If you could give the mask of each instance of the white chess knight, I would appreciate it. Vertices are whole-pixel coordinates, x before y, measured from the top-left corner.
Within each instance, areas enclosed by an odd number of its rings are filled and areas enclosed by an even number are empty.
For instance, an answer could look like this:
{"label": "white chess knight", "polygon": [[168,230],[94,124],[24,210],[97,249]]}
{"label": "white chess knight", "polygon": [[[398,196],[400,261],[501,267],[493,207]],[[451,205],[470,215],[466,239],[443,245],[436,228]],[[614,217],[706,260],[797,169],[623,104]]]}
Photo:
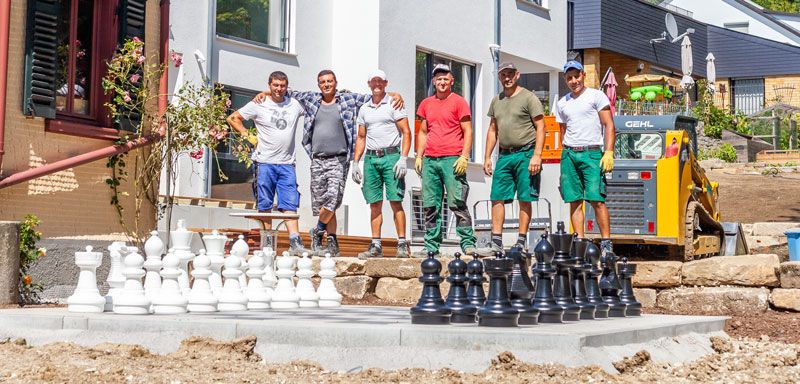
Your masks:
{"label": "white chess knight", "polygon": [[278,281],[276,286],[272,295],[271,306],[274,309],[288,309],[299,308],[299,298],[295,291],[293,280],[295,274],[294,270],[296,261],[296,257],[290,256],[288,252],[283,252],[282,256],[276,259]]}
{"label": "white chess knight", "polygon": [[[247,243],[244,239],[244,235],[239,235],[237,240],[232,246],[230,252],[231,256],[235,256],[240,259],[241,265],[239,268],[243,272],[247,270],[247,256],[249,252],[249,247]],[[247,284],[247,280],[244,272],[239,278],[239,282],[241,287],[246,291]]]}
{"label": "white chess knight", "polygon": [[342,295],[337,291],[334,283],[333,278],[336,277],[335,262],[330,253],[326,253],[324,258],[320,263],[320,268],[319,275],[321,279],[317,292],[319,296],[319,307],[337,307],[341,306]]}
{"label": "white chess knight", "polygon": [[277,278],[275,274],[274,264],[275,256],[275,251],[270,247],[264,247],[263,250],[263,256],[265,264],[264,267],[265,274],[263,278],[263,281],[267,291],[271,297],[274,292],[274,288],[277,282]]}
{"label": "white chess knight", "polygon": [[218,298],[221,292],[223,284],[222,285],[221,271],[224,264],[224,253],[225,245],[228,240],[226,236],[219,234],[218,230],[213,230],[211,234],[207,234],[203,235],[203,240],[205,245],[207,257],[209,257],[211,274],[208,279],[210,285],[215,297]]}
{"label": "white chess knight", "polygon": [[304,308],[314,308],[319,306],[318,302],[319,297],[314,288],[311,278],[313,277],[314,273],[312,269],[313,264],[312,260],[309,256],[308,252],[303,252],[302,257],[297,262],[297,270],[296,275],[298,278],[297,284],[295,290],[299,298],[299,307]]}
{"label": "white chess knight", "polygon": [[191,273],[194,278],[194,280],[188,300],[187,310],[190,312],[204,312],[202,313],[216,312],[218,301],[213,292],[209,282],[209,277],[213,274],[209,268],[211,264],[210,259],[206,254],[206,250],[200,250],[198,255],[193,262],[194,269]]}
{"label": "white chess knight", "polygon": [[240,270],[241,262],[239,258],[233,255],[226,258],[222,274],[224,278],[224,285],[219,299],[218,308],[219,311],[240,311],[247,310],[247,306],[248,300],[241,287],[239,278],[243,272]]}
{"label": "white chess knight", "polygon": [[249,278],[247,289],[245,293],[248,300],[247,309],[252,310],[266,309],[270,308],[270,303],[271,297],[266,288],[262,279],[265,274],[264,267],[265,264],[262,251],[255,251],[253,255],[248,262],[249,268],[246,273]]}
{"label": "white chess knight", "polygon": [[99,294],[96,278],[96,269],[101,265],[103,254],[100,252],[93,252],[92,246],[87,246],[85,252],[75,252],[75,263],[80,269],[78,282],[75,291],[67,300],[69,312],[90,313],[100,313],[104,311],[106,299]]}
{"label": "white chess knight", "polygon": [[105,311],[113,311],[113,297],[121,291],[125,282],[125,277],[122,273],[123,268],[122,263],[122,259],[128,252],[128,247],[125,242],[115,241],[108,247],[110,262],[110,267],[109,274],[106,280],[109,286],[109,289],[105,297],[106,301],[104,308]]}
{"label": "white chess knight", "polygon": [[144,282],[144,288],[146,297],[152,301],[156,297],[161,286],[161,279],[160,272],[162,265],[161,257],[164,251],[164,243],[159,237],[157,231],[151,231],[151,237],[144,243],[144,250],[146,257],[144,264],[144,267],[146,271]]}
{"label": "white chess knight", "polygon": [[177,314],[186,313],[188,300],[182,295],[178,281],[181,272],[179,268],[180,261],[171,248],[162,260],[163,266],[161,271],[162,283],[159,294],[154,300],[152,304],[154,314]]}
{"label": "white chess knight", "polygon": [[122,291],[114,297],[113,312],[120,314],[149,314],[151,302],[145,295],[142,280],[145,274],[143,267],[144,259],[135,247],[129,247],[129,253],[124,259],[125,268],[123,273],[126,278]]}
{"label": "white chess knight", "polygon": [[190,248],[194,232],[188,230],[184,219],[180,219],[177,224],[177,228],[171,232],[171,237],[175,255],[179,260],[180,273],[178,280],[181,291],[184,296],[188,296],[190,292],[188,269],[189,262],[195,257]]}

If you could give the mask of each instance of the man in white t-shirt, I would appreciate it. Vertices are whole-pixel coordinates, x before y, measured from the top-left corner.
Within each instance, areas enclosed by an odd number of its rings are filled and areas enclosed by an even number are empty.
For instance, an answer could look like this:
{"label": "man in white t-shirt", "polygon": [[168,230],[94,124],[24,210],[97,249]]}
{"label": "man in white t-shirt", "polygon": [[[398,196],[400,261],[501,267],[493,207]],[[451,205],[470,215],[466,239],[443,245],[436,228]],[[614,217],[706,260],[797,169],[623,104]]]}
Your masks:
{"label": "man in white t-shirt", "polygon": [[570,204],[570,211],[572,227],[579,237],[585,237],[583,203],[587,200],[594,209],[601,234],[601,248],[604,253],[612,250],[608,209],[604,203],[606,182],[604,174],[613,171],[613,153],[615,130],[608,97],[601,91],[585,87],[584,82],[586,74],[580,62],[570,60],[563,66],[564,78],[571,91],[557,102],[553,112],[560,126],[562,146],[560,185],[563,199]]}
{"label": "man in white t-shirt", "polygon": [[[269,75],[268,84],[270,95],[261,103],[250,102],[240,109],[232,113],[227,119],[232,128],[246,136],[250,142],[256,145],[252,155],[256,170],[256,176],[254,188],[259,212],[268,212],[272,211],[274,198],[277,193],[277,210],[286,213],[294,214],[298,211],[300,197],[298,189],[295,166],[295,135],[297,123],[305,111],[297,100],[285,97],[289,79],[284,72],[276,71]],[[290,235],[290,253],[298,255],[305,251],[299,233],[297,220],[288,220],[287,225]],[[243,120],[253,120],[257,130],[257,137],[253,138],[243,124]],[[270,229],[271,225],[268,221],[265,228]]]}

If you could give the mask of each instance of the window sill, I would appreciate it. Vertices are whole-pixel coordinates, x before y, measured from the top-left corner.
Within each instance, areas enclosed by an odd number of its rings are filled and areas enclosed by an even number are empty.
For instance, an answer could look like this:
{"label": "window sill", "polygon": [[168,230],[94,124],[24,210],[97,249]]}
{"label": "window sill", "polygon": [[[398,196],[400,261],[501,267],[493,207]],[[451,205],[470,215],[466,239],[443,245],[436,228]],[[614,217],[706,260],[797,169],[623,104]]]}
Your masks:
{"label": "window sill", "polygon": [[217,40],[245,47],[253,48],[261,50],[265,52],[282,55],[289,57],[297,57],[297,54],[281,50],[281,49],[264,44],[252,41],[237,38],[230,36],[217,34],[216,37]]}
{"label": "window sill", "polygon": [[56,119],[45,119],[45,131],[48,132],[68,135],[80,137],[111,141],[117,141],[120,137],[120,131],[114,128],[98,126],[82,122],[78,122],[70,120]]}

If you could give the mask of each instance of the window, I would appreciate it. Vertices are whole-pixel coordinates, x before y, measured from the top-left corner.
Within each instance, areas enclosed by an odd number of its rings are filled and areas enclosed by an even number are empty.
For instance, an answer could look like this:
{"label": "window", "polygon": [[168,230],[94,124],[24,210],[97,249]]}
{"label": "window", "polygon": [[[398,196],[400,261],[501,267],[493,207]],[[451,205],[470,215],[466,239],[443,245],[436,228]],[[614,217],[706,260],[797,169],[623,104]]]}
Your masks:
{"label": "window", "polygon": [[655,160],[660,159],[663,153],[663,140],[661,135],[657,133],[618,133],[615,139],[615,158],[620,159],[634,159]]}
{"label": "window", "polygon": [[[253,191],[252,187],[253,177],[253,171],[247,168],[244,163],[239,162],[237,157],[225,143],[221,143],[216,149],[216,159],[211,158],[211,186],[210,197],[219,199],[238,200],[253,200]],[[229,113],[239,109],[251,100],[259,92],[230,86],[225,86],[225,91],[230,93],[231,105]],[[252,120],[247,120],[243,123],[248,129],[254,126]],[[219,175],[220,169],[227,179],[223,180]],[[235,131],[231,130],[229,136],[238,135]]]}
{"label": "window", "polygon": [[289,0],[217,0],[216,17],[216,32],[219,36],[241,40],[286,51],[287,47],[286,27],[287,23],[287,4]]}
{"label": "window", "polygon": [[725,23],[723,24],[724,28],[743,33],[749,33],[749,24],[748,20],[743,22],[739,22]]}
{"label": "window", "polygon": [[[425,233],[425,217],[422,202],[422,193],[420,189],[412,189],[411,194],[412,216],[412,237],[423,237]],[[455,229],[450,226],[454,226],[455,220],[451,212],[447,203],[447,196],[445,193],[442,203],[442,208],[441,212],[442,222],[441,230],[443,239],[451,239],[455,238]]]}
{"label": "window", "polygon": [[94,82],[92,78],[92,60],[94,0],[73,0],[64,2],[62,9],[58,27],[57,63],[56,84],[56,109],[59,113],[88,116],[91,112],[92,87]]}
{"label": "window", "polygon": [[763,109],[765,100],[764,78],[755,78],[753,79],[734,79],[730,81],[732,97],[732,111],[739,111],[747,115],[755,113]]}

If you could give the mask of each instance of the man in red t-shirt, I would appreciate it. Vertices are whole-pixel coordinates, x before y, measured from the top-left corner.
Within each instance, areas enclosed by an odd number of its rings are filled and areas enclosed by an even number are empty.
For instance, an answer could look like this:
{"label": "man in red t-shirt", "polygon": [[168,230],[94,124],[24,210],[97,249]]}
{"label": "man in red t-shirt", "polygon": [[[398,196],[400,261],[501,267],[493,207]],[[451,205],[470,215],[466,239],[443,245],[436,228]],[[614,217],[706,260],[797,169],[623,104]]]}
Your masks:
{"label": "man in red t-shirt", "polygon": [[477,253],[475,246],[476,241],[468,208],[466,204],[469,188],[466,178],[468,158],[472,145],[472,129],[470,108],[464,98],[452,92],[453,76],[448,65],[440,64],[433,69],[433,83],[436,93],[422,101],[418,107],[417,114],[422,121],[417,138],[415,169],[422,179],[422,193],[426,232],[424,238],[425,247],[427,252],[439,253],[439,247],[442,241],[442,201],[446,190],[448,206],[456,217],[456,231],[461,240],[460,245],[465,254]]}

